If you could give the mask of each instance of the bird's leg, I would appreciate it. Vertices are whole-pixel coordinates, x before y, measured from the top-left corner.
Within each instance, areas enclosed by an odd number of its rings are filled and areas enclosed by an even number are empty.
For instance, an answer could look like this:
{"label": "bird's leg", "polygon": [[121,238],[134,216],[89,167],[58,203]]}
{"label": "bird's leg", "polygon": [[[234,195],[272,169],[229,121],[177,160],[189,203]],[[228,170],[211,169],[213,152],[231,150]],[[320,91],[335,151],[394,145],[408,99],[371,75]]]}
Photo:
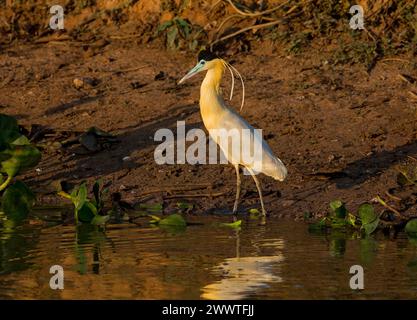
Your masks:
{"label": "bird's leg", "polygon": [[260,200],[261,204],[262,212],[262,216],[265,217],[266,215],[266,209],[265,211],[263,200],[261,188],[260,184],[255,174],[252,169],[247,168],[247,169],[250,173],[255,182],[259,195]]}
{"label": "bird's leg", "polygon": [[233,210],[233,214],[237,214],[238,203],[240,195],[241,183],[241,181],[239,171],[239,165],[234,165],[236,172],[237,179],[236,182],[237,189],[236,192],[236,196],[234,205]]}

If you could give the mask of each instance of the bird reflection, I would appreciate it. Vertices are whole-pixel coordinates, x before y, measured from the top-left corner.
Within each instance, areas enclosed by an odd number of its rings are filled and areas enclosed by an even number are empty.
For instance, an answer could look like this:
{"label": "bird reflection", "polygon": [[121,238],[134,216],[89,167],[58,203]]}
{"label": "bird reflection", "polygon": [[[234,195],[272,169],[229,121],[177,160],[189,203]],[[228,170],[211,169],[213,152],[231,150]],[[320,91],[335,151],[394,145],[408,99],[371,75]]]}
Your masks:
{"label": "bird reflection", "polygon": [[202,288],[201,298],[213,300],[232,300],[243,299],[252,293],[268,287],[270,283],[282,282],[282,278],[277,274],[277,270],[284,259],[282,252],[285,242],[281,239],[272,239],[268,242],[256,243],[253,245],[256,247],[266,246],[274,249],[274,255],[245,257],[240,257],[240,238],[239,231],[237,231],[236,238],[236,257],[226,259],[220,264],[213,269],[214,272],[223,276],[223,279],[207,285]]}

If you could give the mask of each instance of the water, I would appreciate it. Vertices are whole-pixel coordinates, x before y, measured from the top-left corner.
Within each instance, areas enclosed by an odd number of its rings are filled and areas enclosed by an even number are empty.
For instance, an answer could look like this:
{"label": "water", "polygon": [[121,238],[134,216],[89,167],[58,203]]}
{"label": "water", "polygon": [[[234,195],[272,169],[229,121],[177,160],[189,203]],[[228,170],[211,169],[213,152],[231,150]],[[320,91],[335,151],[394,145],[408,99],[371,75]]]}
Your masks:
{"label": "water", "polygon": [[[240,231],[216,225],[211,218],[198,217],[194,219],[203,224],[189,226],[186,230],[163,230],[146,225],[122,224],[108,225],[104,233],[89,225],[78,228],[59,225],[46,228],[38,225],[26,225],[13,231],[0,230],[0,299],[172,299],[380,299],[417,298],[417,246],[408,240],[405,234],[400,234],[397,239],[388,239],[381,235],[376,238],[354,239],[344,234],[319,235],[309,233],[306,224],[287,220],[269,220],[267,226],[260,226],[253,220],[244,221]],[[349,286],[349,268],[357,264],[363,266],[365,273],[365,289],[361,291],[351,290]],[[65,272],[65,290],[51,290],[49,286],[49,268],[53,265],[61,265]]]}

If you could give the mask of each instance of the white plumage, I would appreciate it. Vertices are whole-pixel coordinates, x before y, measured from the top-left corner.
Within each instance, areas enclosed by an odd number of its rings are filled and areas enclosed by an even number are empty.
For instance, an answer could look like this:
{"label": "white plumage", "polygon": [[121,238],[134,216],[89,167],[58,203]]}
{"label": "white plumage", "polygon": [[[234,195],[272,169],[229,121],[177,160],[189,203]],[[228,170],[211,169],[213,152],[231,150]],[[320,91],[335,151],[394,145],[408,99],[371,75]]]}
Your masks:
{"label": "white plumage", "polygon": [[[213,56],[206,52],[200,53],[198,64],[178,83],[181,83],[192,76],[201,71],[208,70],[202,83],[200,91],[200,109],[203,122],[211,137],[217,143],[229,162],[235,167],[237,176],[237,190],[233,213],[237,212],[237,206],[240,194],[240,182],[239,165],[245,167],[252,176],[258,189],[262,210],[262,215],[266,214],[263,202],[261,188],[258,180],[256,174],[260,172],[282,182],[287,177],[287,169],[279,158],[275,157],[271,149],[261,135],[257,133],[255,129],[234,110],[226,106],[220,91],[220,85],[223,73],[228,64],[223,60]],[[235,140],[243,142],[242,134],[247,128],[246,132],[248,139],[251,143],[249,149],[254,158],[252,161],[246,161],[243,154],[244,146],[236,146]],[[230,139],[219,139],[218,131],[228,132]],[[258,142],[259,149],[255,148]]]}

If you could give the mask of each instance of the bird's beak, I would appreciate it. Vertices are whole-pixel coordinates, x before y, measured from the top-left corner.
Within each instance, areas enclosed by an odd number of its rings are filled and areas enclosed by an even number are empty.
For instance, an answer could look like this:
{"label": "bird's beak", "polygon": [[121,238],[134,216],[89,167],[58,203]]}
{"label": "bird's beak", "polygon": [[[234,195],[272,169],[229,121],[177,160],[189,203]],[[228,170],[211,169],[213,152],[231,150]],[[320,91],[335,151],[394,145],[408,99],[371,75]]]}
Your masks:
{"label": "bird's beak", "polygon": [[179,84],[181,84],[186,80],[190,78],[201,71],[202,67],[200,64],[197,64],[194,68],[189,71],[178,83]]}

